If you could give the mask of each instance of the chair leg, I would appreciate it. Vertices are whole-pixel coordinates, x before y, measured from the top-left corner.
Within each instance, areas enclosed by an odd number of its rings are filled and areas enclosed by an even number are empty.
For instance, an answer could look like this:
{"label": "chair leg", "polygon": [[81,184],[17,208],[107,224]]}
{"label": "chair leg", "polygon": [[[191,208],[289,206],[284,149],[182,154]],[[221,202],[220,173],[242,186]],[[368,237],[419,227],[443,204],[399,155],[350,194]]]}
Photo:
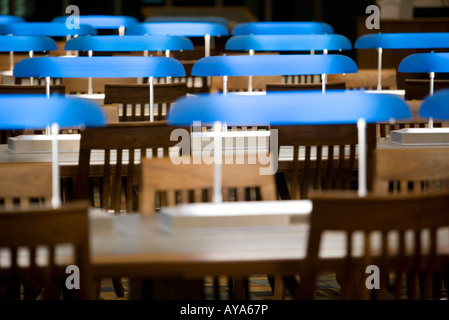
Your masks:
{"label": "chair leg", "polygon": [[119,278],[113,278],[112,281],[115,292],[117,297],[124,297],[124,290],[122,280]]}
{"label": "chair leg", "polygon": [[285,297],[285,287],[283,279],[284,278],[280,275],[278,274],[274,276],[274,280],[273,299],[276,300],[283,300]]}

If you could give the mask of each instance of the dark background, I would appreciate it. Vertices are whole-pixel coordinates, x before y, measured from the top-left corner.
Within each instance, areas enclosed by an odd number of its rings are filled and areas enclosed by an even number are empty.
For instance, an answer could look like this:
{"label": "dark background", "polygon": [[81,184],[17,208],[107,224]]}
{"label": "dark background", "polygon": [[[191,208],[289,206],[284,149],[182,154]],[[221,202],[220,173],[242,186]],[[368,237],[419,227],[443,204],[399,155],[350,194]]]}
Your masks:
{"label": "dark background", "polygon": [[[344,35],[353,43],[357,37],[357,18],[369,16],[365,12],[367,5],[375,4],[375,0],[347,0],[343,1],[331,0],[318,0],[314,1],[306,0],[272,0],[269,9],[265,8],[266,0],[123,0],[119,1],[109,0],[48,0],[44,1],[36,0],[0,0],[0,14],[10,14],[22,16],[28,21],[49,21],[56,16],[66,15],[65,8],[71,4],[79,6],[81,15],[101,14],[108,15],[120,14],[134,16],[141,21],[145,20],[140,9],[144,6],[164,6],[168,4],[175,6],[186,6],[194,8],[196,6],[242,6],[247,8],[258,21],[322,21],[331,25],[334,29],[335,33]],[[449,7],[445,8],[423,8],[415,9],[414,17],[449,17]],[[186,16],[195,14],[186,12]]]}

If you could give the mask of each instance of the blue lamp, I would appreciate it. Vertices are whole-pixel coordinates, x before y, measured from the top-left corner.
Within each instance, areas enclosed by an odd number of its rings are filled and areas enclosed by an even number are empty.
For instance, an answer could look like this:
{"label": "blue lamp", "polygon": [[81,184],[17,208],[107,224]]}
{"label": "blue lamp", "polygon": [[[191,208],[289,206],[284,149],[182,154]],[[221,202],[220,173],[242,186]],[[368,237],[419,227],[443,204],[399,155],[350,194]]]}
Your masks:
{"label": "blue lamp", "polygon": [[53,51],[57,50],[57,45],[55,41],[51,38],[42,36],[0,36],[0,52],[10,52],[10,72],[12,73],[14,66],[14,52],[29,52],[30,57],[33,57],[33,52],[46,52]]}
{"label": "blue lamp", "polygon": [[449,48],[449,33],[443,32],[440,33],[434,32],[428,33],[389,33],[367,34],[362,36],[357,39],[354,45],[354,48],[359,49],[378,49],[378,82],[377,89],[382,91],[381,82],[382,56],[383,49],[424,49]]}
{"label": "blue lamp", "polygon": [[133,25],[126,30],[126,35],[175,35],[189,37],[204,37],[205,43],[205,57],[210,56],[210,38],[213,37],[228,36],[228,28],[221,23],[213,22],[196,22],[182,21],[180,22],[146,22]]}
{"label": "blue lamp", "polygon": [[333,27],[324,22],[304,21],[277,21],[275,22],[250,22],[237,24],[232,30],[232,35],[263,35],[261,34],[270,35],[278,35],[285,34],[289,35],[298,34],[329,34],[334,33]]}
{"label": "blue lamp", "polygon": [[26,22],[24,18],[18,16],[10,15],[0,15],[0,25],[4,25],[12,23],[22,22]]}
{"label": "blue lamp", "polygon": [[230,23],[228,19],[224,17],[218,16],[152,16],[147,18],[146,18],[144,22],[205,22],[220,23],[227,27],[228,27]]}
{"label": "blue lamp", "polygon": [[192,75],[201,76],[223,76],[223,91],[226,95],[227,89],[227,76],[259,76],[282,75],[316,75],[321,74],[322,78],[323,93],[325,92],[326,74],[353,73],[357,73],[358,69],[356,64],[353,60],[346,56],[333,54],[321,55],[312,55],[293,54],[289,55],[255,55],[215,56],[202,58],[195,63],[192,69]]}
{"label": "blue lamp", "polygon": [[288,35],[282,34],[284,35],[239,35],[233,36],[225,43],[225,49],[229,50],[248,51],[312,51],[317,50],[326,52],[329,51],[339,51],[352,49],[351,42],[345,36],[334,34],[300,34]]}
{"label": "blue lamp", "polygon": [[[226,123],[233,126],[286,125],[351,124],[357,123],[358,128],[359,148],[359,196],[365,196],[367,191],[366,182],[366,155],[365,151],[366,141],[366,123],[374,123],[380,121],[388,121],[411,118],[411,112],[404,100],[394,95],[356,91],[343,91],[337,90],[323,95],[318,92],[311,91],[289,92],[271,92],[264,95],[244,95],[200,94],[196,96],[188,96],[180,98],[174,103],[167,116],[168,123],[175,126],[187,126],[198,121],[205,125],[212,124],[218,127],[217,123]],[[220,180],[221,182],[219,163],[215,162],[216,168],[215,174],[218,181],[215,185],[217,194],[221,189]],[[216,159],[221,159],[220,151],[218,147],[214,152],[218,155]]]}
{"label": "blue lamp", "polygon": [[170,51],[174,51],[193,50],[193,43],[189,38],[181,36],[159,35],[129,35],[125,36],[109,35],[103,35],[101,36],[85,36],[73,38],[66,42],[64,49],[69,50],[92,52],[92,51],[111,52],[136,51],[165,51],[168,57]]}
{"label": "blue lamp", "polygon": [[418,114],[422,117],[436,119],[441,120],[445,120],[449,119],[449,89],[444,89],[438,91],[434,94],[425,98],[423,102],[420,107]]}
{"label": "blue lamp", "polygon": [[[398,68],[398,72],[417,73],[428,73],[430,80],[430,90],[429,94],[432,96],[434,92],[434,84],[435,72],[449,73],[449,53],[435,53],[425,53],[413,54],[403,59],[400,64]],[[429,120],[429,127],[432,128],[433,126],[433,121],[431,117]]]}
{"label": "blue lamp", "polygon": [[[79,20],[80,24],[84,24],[92,26],[95,30],[118,30],[119,35],[124,35],[124,30],[130,26],[139,22],[135,17],[129,16],[102,15],[101,15],[80,15]],[[65,23],[69,16],[58,16],[53,19],[52,22],[61,22]]]}
{"label": "blue lamp", "polygon": [[0,26],[0,34],[7,35],[29,35],[55,37],[63,37],[87,35],[93,35],[97,34],[96,30],[89,25],[80,24],[79,28],[69,29],[65,23],[51,22],[19,22]]}
{"label": "blue lamp", "polygon": [[100,106],[91,100],[78,98],[70,98],[56,95],[48,98],[44,95],[27,94],[25,95],[12,94],[10,95],[0,95],[0,111],[3,115],[0,119],[0,128],[7,130],[24,129],[43,129],[50,126],[52,130],[52,188],[53,192],[51,204],[55,208],[60,207],[61,201],[59,191],[59,179],[58,134],[60,128],[89,127],[97,127],[106,125],[106,116]]}
{"label": "blue lamp", "polygon": [[24,59],[17,63],[14,69],[13,75],[17,77],[45,77],[47,97],[49,95],[50,81],[50,77],[65,78],[98,78],[149,77],[150,109],[150,121],[154,120],[153,116],[154,100],[154,77],[181,77],[185,76],[185,70],[181,63],[176,59],[169,57],[126,57],[120,56],[118,57],[48,57],[30,58]]}

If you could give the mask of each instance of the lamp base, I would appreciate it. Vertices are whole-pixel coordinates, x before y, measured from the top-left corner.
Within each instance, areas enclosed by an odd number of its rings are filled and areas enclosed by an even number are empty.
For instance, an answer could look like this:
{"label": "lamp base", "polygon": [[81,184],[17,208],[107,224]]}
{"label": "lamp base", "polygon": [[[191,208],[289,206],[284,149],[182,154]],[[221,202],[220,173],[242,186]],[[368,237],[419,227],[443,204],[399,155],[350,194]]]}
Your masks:
{"label": "lamp base", "polygon": [[[40,134],[42,135],[22,135],[8,138],[8,151],[14,153],[51,153],[52,149],[52,141],[53,137],[50,135]],[[80,144],[80,134],[58,134],[59,148],[59,152],[78,152]]]}
{"label": "lamp base", "polygon": [[284,203],[279,203],[278,201],[238,202],[210,203],[204,203],[182,204],[175,207],[162,208],[158,215],[161,229],[170,232],[216,232],[221,230],[227,232],[241,228],[268,227],[278,227],[285,226],[302,221],[307,221],[312,208],[312,203],[308,200],[291,200]]}
{"label": "lamp base", "polygon": [[406,128],[398,130],[394,130],[390,132],[390,140],[391,142],[403,145],[449,145],[449,128]]}

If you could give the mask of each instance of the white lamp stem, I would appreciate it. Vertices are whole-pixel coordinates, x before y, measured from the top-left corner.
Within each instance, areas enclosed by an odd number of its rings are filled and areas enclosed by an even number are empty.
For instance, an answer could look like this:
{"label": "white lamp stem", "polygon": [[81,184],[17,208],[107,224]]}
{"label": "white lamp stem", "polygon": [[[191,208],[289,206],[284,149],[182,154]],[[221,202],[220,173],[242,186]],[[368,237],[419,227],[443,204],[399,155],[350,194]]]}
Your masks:
{"label": "white lamp stem", "polygon": [[[93,94],[92,83],[92,79],[90,76],[88,79],[88,93],[89,95]],[[88,50],[88,56],[91,57],[93,56],[93,52],[92,50]]]}
{"label": "white lamp stem", "polygon": [[366,196],[367,192],[366,163],[366,123],[365,119],[360,118],[357,122],[358,134],[358,168],[359,166],[358,175],[358,181],[359,179],[358,188],[358,196],[362,197]]}
{"label": "white lamp stem", "polygon": [[[252,92],[253,90],[253,76],[249,75],[251,76],[248,76],[248,92]],[[255,51],[252,49],[249,50],[249,55],[252,56],[254,55]]]}
{"label": "white lamp stem", "polygon": [[[431,72],[429,73],[430,81],[430,96],[433,96],[434,92],[434,84],[435,72]],[[431,116],[429,119],[428,126],[429,128],[433,128],[433,119]]]}
{"label": "white lamp stem", "polygon": [[49,98],[50,96],[50,77],[47,76],[48,77],[45,77],[46,94],[46,97]]}
{"label": "white lamp stem", "polygon": [[382,90],[381,76],[382,70],[382,56],[383,50],[382,48],[378,48],[378,79],[377,90]]}
{"label": "white lamp stem", "polygon": [[321,75],[322,83],[322,93],[324,94],[326,90],[327,74],[323,74]]}
{"label": "white lamp stem", "polygon": [[226,95],[227,93],[227,83],[228,77],[229,76],[225,75],[223,77],[223,94]]}
{"label": "white lamp stem", "polygon": [[52,148],[52,197],[51,204],[54,209],[60,207],[61,203],[60,195],[59,178],[59,144],[58,142],[59,126],[56,122],[51,126]]}
{"label": "white lamp stem", "polygon": [[149,99],[150,111],[149,109],[150,115],[150,122],[153,122],[154,120],[154,77],[150,76],[152,77],[149,77]]}

